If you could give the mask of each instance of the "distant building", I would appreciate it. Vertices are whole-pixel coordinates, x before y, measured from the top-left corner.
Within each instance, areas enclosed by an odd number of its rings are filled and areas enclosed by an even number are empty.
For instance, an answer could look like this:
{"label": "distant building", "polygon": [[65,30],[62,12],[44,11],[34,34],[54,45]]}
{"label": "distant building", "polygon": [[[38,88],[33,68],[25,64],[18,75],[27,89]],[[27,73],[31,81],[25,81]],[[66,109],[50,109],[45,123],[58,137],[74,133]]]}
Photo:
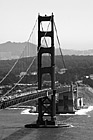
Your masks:
{"label": "distant building", "polygon": [[92,81],[93,79],[93,74],[89,74],[91,75],[89,76]]}
{"label": "distant building", "polygon": [[[43,86],[45,88],[51,87],[51,81],[43,81],[42,87]],[[55,85],[56,87],[60,86],[60,83],[57,81],[55,81]]]}
{"label": "distant building", "polygon": [[65,68],[63,68],[59,70],[58,73],[60,74],[64,74],[65,73],[67,69]]}
{"label": "distant building", "polygon": [[21,72],[19,76],[21,77],[27,75],[27,73],[25,72]]}
{"label": "distant building", "polygon": [[37,72],[31,72],[31,75],[37,75]]}

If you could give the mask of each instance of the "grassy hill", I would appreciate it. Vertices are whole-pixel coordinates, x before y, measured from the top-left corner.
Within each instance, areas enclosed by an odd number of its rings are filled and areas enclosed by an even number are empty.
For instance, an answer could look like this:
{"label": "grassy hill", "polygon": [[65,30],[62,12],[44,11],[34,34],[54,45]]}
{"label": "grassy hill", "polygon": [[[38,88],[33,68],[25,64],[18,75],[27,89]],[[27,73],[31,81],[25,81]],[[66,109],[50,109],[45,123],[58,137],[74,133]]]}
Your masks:
{"label": "grassy hill", "polygon": [[[66,55],[65,57],[64,55],[64,59],[67,70],[66,73],[65,73],[61,75],[57,73],[56,72],[56,76],[56,80],[59,80],[61,83],[74,81],[78,79],[80,79],[85,76],[88,75],[93,74],[93,56],[74,56],[76,55],[70,56]],[[28,67],[32,61],[33,59],[33,57],[28,57],[24,58],[21,58],[15,66],[13,70],[11,71],[9,79],[11,79],[12,82],[12,79],[16,79],[15,76],[19,75],[21,71],[22,72],[25,72]],[[12,67],[15,63],[18,60],[14,59],[12,60],[1,60],[0,63],[0,79],[2,79]],[[57,55],[59,56],[55,56],[56,66],[56,71],[57,72],[61,69],[64,68],[63,62],[61,56]],[[45,66],[50,66],[51,64],[50,57],[48,56],[43,56],[42,63],[43,68]],[[37,71],[37,59],[36,59],[33,64],[31,68],[29,69],[28,74],[29,74],[34,71]],[[13,77],[14,75],[14,78]]]}
{"label": "grassy hill", "polygon": [[[32,57],[37,55],[37,45],[33,44],[34,43],[22,42],[13,42],[10,41],[0,44],[0,60],[14,59],[19,58],[20,55],[22,54],[22,57],[28,57],[26,56]],[[62,47],[62,51],[63,55],[71,55],[69,56],[74,55],[80,55],[78,56],[83,55],[93,55],[93,49],[87,50],[77,50],[63,49]],[[56,55],[60,55],[60,51],[59,48],[55,48],[55,53]],[[22,53],[23,51],[25,47],[25,50],[23,54]]]}
{"label": "grassy hill", "polygon": [[[77,69],[88,69],[86,68],[90,69],[93,68],[93,56],[79,56],[71,55],[73,56],[65,55],[64,58],[65,64],[67,69],[74,69],[72,70]],[[15,63],[16,59],[11,59],[13,60],[0,60],[0,70],[2,71],[4,70],[5,72],[9,70],[13,65]],[[17,71],[20,66],[21,70],[23,67],[24,69],[28,66],[26,65],[29,65],[33,59],[33,57],[24,57],[26,58],[21,58],[18,62],[16,68]],[[61,69],[63,66],[64,68],[62,59],[60,55],[56,55],[58,56],[55,56],[55,61],[57,62],[55,62],[57,67]],[[46,66],[50,64],[50,57],[48,56],[44,56],[42,60],[43,67],[44,66]],[[37,59],[36,58],[35,64],[34,62],[33,67],[35,67],[36,70],[37,61],[36,63]]]}

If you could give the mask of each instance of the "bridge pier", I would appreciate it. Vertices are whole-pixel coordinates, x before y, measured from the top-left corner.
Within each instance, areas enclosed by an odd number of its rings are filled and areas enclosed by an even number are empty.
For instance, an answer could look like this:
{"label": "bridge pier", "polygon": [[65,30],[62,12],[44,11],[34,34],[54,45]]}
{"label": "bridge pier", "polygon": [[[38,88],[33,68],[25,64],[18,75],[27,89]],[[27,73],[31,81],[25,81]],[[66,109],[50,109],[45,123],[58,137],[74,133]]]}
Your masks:
{"label": "bridge pier", "polygon": [[38,118],[36,124],[37,122],[37,126],[44,126],[42,127],[47,126],[48,127],[50,125],[56,125],[56,110],[55,95],[55,91],[56,93],[55,89],[53,92],[53,96],[52,94],[50,98],[48,96],[38,99]]}
{"label": "bridge pier", "polygon": [[[36,122],[36,124],[30,124],[26,125],[26,127],[30,127],[33,128],[31,127],[40,128],[44,127],[46,128],[51,127],[56,128],[54,127],[59,127],[59,125],[57,125],[56,116],[56,105],[55,96],[56,92],[55,87],[55,56],[54,39],[54,16],[53,14],[50,16],[42,16],[38,15],[38,90],[42,90],[42,75],[44,74],[48,74],[46,73],[50,74],[51,79],[51,83],[52,95],[47,96],[39,98],[38,101],[38,118]],[[46,67],[43,67],[42,64],[42,54],[46,54],[44,53],[48,53],[51,61],[51,65]],[[51,23],[51,31],[42,31],[40,30],[40,26],[41,22],[45,22],[48,21]],[[47,47],[42,47],[41,44],[41,38],[43,37],[50,37],[51,39],[51,46]],[[68,126],[64,124],[63,124],[62,126]]]}

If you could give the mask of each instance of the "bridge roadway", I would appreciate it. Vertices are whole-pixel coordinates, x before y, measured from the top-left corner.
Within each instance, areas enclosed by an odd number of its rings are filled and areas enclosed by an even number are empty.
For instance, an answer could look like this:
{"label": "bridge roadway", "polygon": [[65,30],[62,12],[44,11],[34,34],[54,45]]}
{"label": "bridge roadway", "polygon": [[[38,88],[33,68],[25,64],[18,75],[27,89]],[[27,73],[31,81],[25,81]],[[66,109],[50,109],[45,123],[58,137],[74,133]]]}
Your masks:
{"label": "bridge roadway", "polygon": [[[18,96],[12,99],[8,99],[4,101],[1,101],[0,104],[0,109],[3,109],[17,104],[28,101],[35,100],[42,97],[52,95],[53,93],[50,87],[49,90],[47,87],[47,89],[39,90],[31,92],[28,92],[20,96]],[[61,86],[56,88],[56,93],[61,94],[59,93],[70,92],[71,91],[71,87],[69,86]]]}

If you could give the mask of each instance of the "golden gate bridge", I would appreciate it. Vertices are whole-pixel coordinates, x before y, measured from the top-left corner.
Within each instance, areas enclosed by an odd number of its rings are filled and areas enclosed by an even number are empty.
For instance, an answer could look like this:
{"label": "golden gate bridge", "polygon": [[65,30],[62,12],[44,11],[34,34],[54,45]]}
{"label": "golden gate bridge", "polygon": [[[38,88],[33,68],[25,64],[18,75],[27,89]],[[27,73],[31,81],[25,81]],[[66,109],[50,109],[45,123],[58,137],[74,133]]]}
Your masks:
{"label": "golden gate bridge", "polygon": [[[60,42],[58,36],[56,25],[54,21],[54,16],[53,14],[50,16],[42,16],[38,15],[38,19],[36,21],[29,38],[27,42],[29,42],[31,38],[37,23],[38,20],[38,40],[37,53],[37,57],[35,56],[34,55],[33,59],[29,65],[25,72],[26,73],[30,70],[35,60],[37,59],[37,67],[38,85],[38,89],[34,91],[25,92],[25,94],[21,94],[21,96],[19,96],[12,98],[7,98],[7,100],[3,101],[0,102],[0,109],[3,109],[8,107],[11,106],[25,102],[38,99],[38,118],[35,125],[34,126],[38,127],[45,126],[50,126],[50,125],[54,127],[56,126],[56,94],[60,94],[66,92],[73,92],[73,89],[71,85],[69,86],[65,86],[59,85],[57,88],[55,85],[55,55],[54,36],[54,29],[55,29],[57,41],[58,41],[59,49],[62,57],[62,61],[65,68],[66,67],[65,64],[63,57],[62,50],[61,52]],[[51,87],[49,88],[42,88],[42,77],[44,74],[48,74],[50,75],[51,83]],[[12,67],[2,80],[0,82],[1,83],[5,80],[17,64],[19,61],[19,59],[23,57],[23,54],[25,54],[26,48],[26,46],[25,46],[23,51],[19,58],[17,59]],[[12,92],[16,87],[22,80],[25,76],[26,75],[22,75],[17,83],[9,90],[2,96],[6,97],[4,96],[9,97],[7,96],[12,95]],[[42,67],[42,62],[43,56],[44,54],[48,54],[50,60],[50,64],[47,66]],[[43,22],[49,22],[48,27],[47,25],[47,30],[45,31],[42,25]],[[50,46],[48,46],[47,39],[48,37],[50,40]],[[46,112],[48,115],[47,119],[44,119],[45,115]],[[31,125],[27,125],[27,127],[31,127],[34,125],[29,124]],[[45,45],[42,45],[42,42],[45,41]]]}

